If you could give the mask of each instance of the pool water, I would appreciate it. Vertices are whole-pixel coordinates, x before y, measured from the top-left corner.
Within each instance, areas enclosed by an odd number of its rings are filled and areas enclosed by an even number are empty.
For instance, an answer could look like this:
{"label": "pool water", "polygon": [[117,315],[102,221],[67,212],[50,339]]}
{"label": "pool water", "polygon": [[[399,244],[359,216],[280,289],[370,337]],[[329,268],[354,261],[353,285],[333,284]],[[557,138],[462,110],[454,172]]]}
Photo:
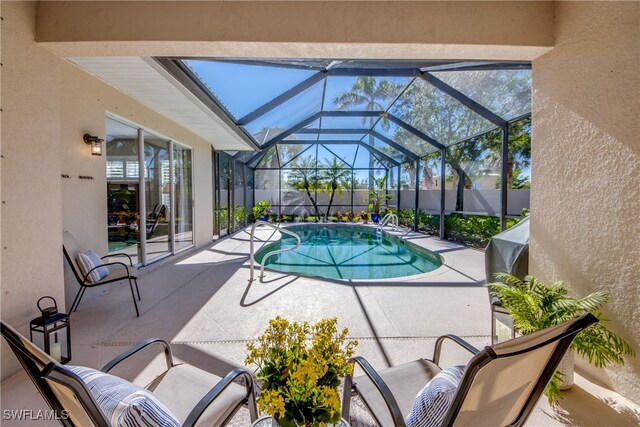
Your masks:
{"label": "pool water", "polygon": [[[362,226],[332,225],[305,225],[286,228],[301,237],[301,246],[294,251],[275,255],[268,258],[265,267],[274,270],[306,276],[340,279],[378,279],[409,276],[433,271],[442,265],[438,256],[413,244],[383,233],[383,237],[377,236],[374,228]],[[265,254],[275,250],[294,247],[296,243],[296,238],[282,234],[282,238],[261,248],[256,254],[256,263],[261,263]]]}
{"label": "pool water", "polygon": [[125,241],[116,241],[114,242],[109,242],[109,252],[121,251],[131,246],[136,244],[135,242],[132,244]]}

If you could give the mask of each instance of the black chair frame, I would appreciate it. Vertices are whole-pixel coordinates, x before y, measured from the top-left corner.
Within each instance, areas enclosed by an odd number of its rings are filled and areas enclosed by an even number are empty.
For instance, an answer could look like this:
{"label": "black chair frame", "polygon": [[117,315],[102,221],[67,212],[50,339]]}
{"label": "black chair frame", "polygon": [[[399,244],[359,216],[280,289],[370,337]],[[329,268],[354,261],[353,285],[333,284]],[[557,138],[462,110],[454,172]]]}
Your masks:
{"label": "black chair frame", "polygon": [[[110,262],[94,268],[89,271],[86,275],[82,276],[80,272],[78,271],[74,262],[64,246],[63,247],[63,253],[80,287],[76,295],[70,308],[69,313],[76,311],[87,288],[91,288],[99,286],[124,280],[128,281],[132,296],[137,317],[139,317],[139,312],[137,302],[141,299],[136,276],[130,274],[129,267],[133,267],[132,259],[129,255],[122,253],[108,255],[100,258],[102,259],[114,257],[126,257],[129,261],[129,266],[122,262]],[[90,274],[95,270],[102,267],[108,267],[111,266],[122,266],[128,275],[107,280],[102,280],[96,283],[92,283],[89,279]],[[136,300],[137,293],[137,301]]]}

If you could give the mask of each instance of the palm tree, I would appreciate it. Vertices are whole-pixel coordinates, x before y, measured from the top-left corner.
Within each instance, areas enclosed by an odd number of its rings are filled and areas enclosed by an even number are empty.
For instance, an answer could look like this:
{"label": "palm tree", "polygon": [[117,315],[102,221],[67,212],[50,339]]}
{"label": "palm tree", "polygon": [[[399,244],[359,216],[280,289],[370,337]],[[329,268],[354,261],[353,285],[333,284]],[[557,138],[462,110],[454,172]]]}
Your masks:
{"label": "palm tree", "polygon": [[293,168],[290,173],[288,179],[291,186],[299,190],[305,190],[309,199],[314,207],[316,219],[319,217],[319,212],[316,200],[312,195],[311,190],[315,190],[317,186],[316,163],[314,156],[306,156],[302,158],[296,158],[291,164]]}
{"label": "palm tree", "polygon": [[[509,123],[509,146],[507,162],[507,189],[514,189],[515,179],[522,169],[529,167],[531,163],[531,116],[520,121]],[[484,147],[491,150],[490,159],[498,166],[501,161],[501,134],[489,133],[487,138],[481,139],[481,143]]]}
{"label": "palm tree", "polygon": [[330,161],[326,158],[324,165],[327,169],[322,172],[322,177],[323,185],[330,195],[328,207],[326,213],[326,217],[330,216],[330,211],[333,201],[335,193],[342,194],[342,188],[350,188],[351,184],[351,169],[345,169],[345,165],[335,157]]}
{"label": "palm tree", "polygon": [[[366,77],[361,76],[356,78],[354,83],[350,90],[334,98],[333,102],[337,110],[342,110],[353,107],[361,106],[363,111],[384,111],[386,108],[380,102],[392,100],[398,93],[402,86],[391,82],[387,80],[379,80],[375,77],[370,76]],[[369,122],[368,129],[372,128],[376,119],[375,117],[369,117]],[[375,143],[373,135],[369,135],[369,145],[373,147]],[[388,119],[383,116],[382,121],[383,127],[388,128]],[[369,166],[372,170],[374,166],[374,158],[370,156]],[[367,126],[367,117],[362,117],[363,126]],[[370,177],[369,182],[369,188],[372,189],[374,184]]]}

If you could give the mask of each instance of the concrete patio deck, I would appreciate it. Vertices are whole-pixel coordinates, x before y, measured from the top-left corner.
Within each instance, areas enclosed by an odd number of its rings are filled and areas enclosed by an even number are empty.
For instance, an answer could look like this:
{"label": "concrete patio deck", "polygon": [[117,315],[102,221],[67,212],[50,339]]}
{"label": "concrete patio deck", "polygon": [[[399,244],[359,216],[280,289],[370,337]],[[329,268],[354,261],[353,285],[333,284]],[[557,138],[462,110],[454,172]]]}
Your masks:
{"label": "concrete patio deck", "polygon": [[[279,315],[295,320],[315,321],[321,318],[336,316],[341,326],[350,328],[350,336],[360,341],[356,353],[367,357],[376,369],[398,364],[420,357],[431,357],[436,337],[446,333],[457,334],[479,348],[490,343],[490,312],[484,280],[483,253],[457,244],[418,234],[406,235],[411,241],[439,253],[446,263],[434,272],[399,280],[391,279],[366,282],[322,280],[269,272],[262,283],[255,281],[249,284],[249,232],[245,230],[209,245],[142,269],[140,273],[140,317],[136,319],[128,286],[116,285],[88,291],[77,312],[72,315],[73,364],[99,368],[128,347],[149,337],[160,337],[173,343],[176,357],[223,376],[232,366],[242,365],[246,355],[245,344],[263,331],[269,319]],[[532,426],[634,426],[640,424],[640,408],[617,394],[577,376],[576,383],[557,410],[551,409],[543,398],[528,424]],[[47,407],[23,372],[2,383],[2,409],[43,409]],[[143,385],[162,368],[162,357],[149,350],[117,373]],[[468,356],[457,349],[446,347],[444,364],[465,363]],[[263,242],[277,238],[279,233],[259,228],[255,235]],[[249,426],[247,411],[242,410],[231,425]],[[27,426],[29,422],[3,420],[2,426]]]}

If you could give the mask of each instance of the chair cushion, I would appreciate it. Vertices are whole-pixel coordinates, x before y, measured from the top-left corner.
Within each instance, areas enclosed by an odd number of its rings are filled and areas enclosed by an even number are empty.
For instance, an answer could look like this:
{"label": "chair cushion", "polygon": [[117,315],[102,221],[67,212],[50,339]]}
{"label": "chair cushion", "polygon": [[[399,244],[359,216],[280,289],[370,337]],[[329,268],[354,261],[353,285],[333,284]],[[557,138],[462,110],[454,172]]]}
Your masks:
{"label": "chair cushion", "polygon": [[[89,272],[89,276],[88,278],[91,283],[97,283],[109,274],[109,271],[107,267],[96,268],[103,265],[103,263],[99,256],[93,251],[88,251],[85,253],[79,253],[77,256],[78,265],[82,271],[82,273],[85,277]],[[95,270],[91,271],[91,269],[97,268]]]}
{"label": "chair cushion", "polygon": [[176,418],[167,407],[160,402],[150,391],[136,385],[118,377],[89,368],[77,366],[66,366],[66,368],[73,372],[83,380],[102,411],[113,427],[123,427],[142,426],[146,427],[157,426],[176,427],[180,425]]}
{"label": "chair cushion", "polygon": [[[211,373],[185,363],[174,366],[153,381],[147,388],[153,392],[155,396],[162,400],[176,416],[179,421],[183,423],[191,411],[202,398],[222,379]],[[243,404],[247,396],[245,387],[232,382],[208,407],[196,424],[198,426],[220,426]]]}
{"label": "chair cushion", "polygon": [[452,403],[457,389],[464,374],[465,366],[460,365],[451,367],[444,369],[428,382],[422,390],[417,395],[410,414],[406,417],[405,422],[407,427],[440,427],[444,420],[445,415]]}
{"label": "chair cushion", "polygon": [[[420,359],[381,370],[377,372],[388,387],[395,398],[402,414],[405,418],[410,413],[417,394],[424,386],[442,370],[430,360]],[[391,426],[395,424],[383,399],[375,386],[365,374],[354,378],[354,384],[358,393],[370,412],[381,426]]]}

